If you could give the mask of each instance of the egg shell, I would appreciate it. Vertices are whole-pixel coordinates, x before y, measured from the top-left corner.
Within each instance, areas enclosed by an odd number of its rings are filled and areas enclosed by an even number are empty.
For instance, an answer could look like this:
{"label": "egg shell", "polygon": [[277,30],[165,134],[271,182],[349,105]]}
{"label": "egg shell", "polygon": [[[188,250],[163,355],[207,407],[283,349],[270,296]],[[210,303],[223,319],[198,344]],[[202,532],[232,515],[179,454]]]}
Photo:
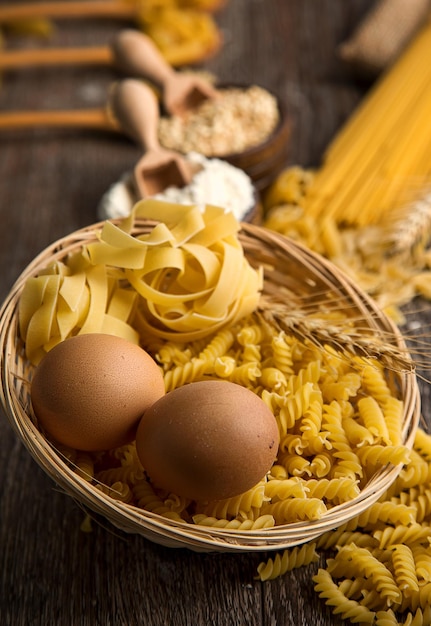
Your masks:
{"label": "egg shell", "polygon": [[51,349],[36,368],[31,384],[31,402],[38,422],[49,435],[58,442],[75,449],[90,451],[108,450],[133,441],[139,421],[146,409],[165,394],[163,375],[160,368],[148,353],[140,347],[122,338],[107,334],[91,333],[68,338]]}
{"label": "egg shell", "polygon": [[235,383],[214,380],[189,383],[170,392],[148,409],[141,420],[136,435],[137,453],[146,472],[154,485],[182,496],[201,501],[218,500],[241,494],[251,488],[261,480],[270,469],[277,455],[279,442],[279,431],[274,415],[263,401],[252,391]]}

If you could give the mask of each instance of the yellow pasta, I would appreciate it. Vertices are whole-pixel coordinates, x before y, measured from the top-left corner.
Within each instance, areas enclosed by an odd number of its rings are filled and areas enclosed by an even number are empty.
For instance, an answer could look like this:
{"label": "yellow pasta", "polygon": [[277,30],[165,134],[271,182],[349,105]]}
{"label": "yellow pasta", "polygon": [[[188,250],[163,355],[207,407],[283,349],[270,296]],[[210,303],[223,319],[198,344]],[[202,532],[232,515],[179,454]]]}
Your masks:
{"label": "yellow pasta", "polygon": [[266,514],[272,515],[275,519],[277,524],[291,523],[302,520],[315,520],[321,518],[327,509],[323,501],[318,498],[301,498],[300,497],[277,501],[272,503],[263,504],[262,511]]}
{"label": "yellow pasta", "polygon": [[262,581],[271,580],[283,575],[292,570],[318,561],[318,555],[315,549],[316,543],[309,543],[286,550],[281,555],[277,553],[274,558],[260,564],[257,570],[258,574],[257,578]]}
{"label": "yellow pasta", "polygon": [[403,488],[407,488],[424,484],[429,484],[431,473],[430,466],[426,459],[425,459],[414,449],[409,453],[410,459],[408,466],[403,468],[397,479],[399,485],[403,485]]}
{"label": "yellow pasta", "polygon": [[[95,480],[109,486],[117,481],[127,483],[132,491],[135,505],[152,512],[191,524],[195,518],[206,523],[245,529],[264,516],[269,516],[278,525],[305,519],[319,519],[331,508],[357,497],[361,488],[378,468],[391,461],[408,462],[408,451],[403,445],[393,446],[384,442],[377,444],[359,417],[359,400],[371,396],[369,379],[374,383],[377,395],[385,407],[392,393],[378,369],[378,383],[375,384],[374,365],[366,359],[345,360],[333,349],[321,352],[306,343],[279,333],[275,328],[261,325],[258,317],[253,314],[223,329],[216,329],[208,337],[190,342],[159,339],[153,344],[155,357],[161,363],[167,391],[193,381],[213,378],[238,379],[260,396],[273,412],[280,430],[280,446],[277,460],[264,480],[243,495],[218,502],[180,502],[177,495],[162,493],[146,481],[144,468],[139,465],[134,444],[110,452],[103,460],[95,462]],[[376,504],[366,519],[358,518],[355,522],[369,525],[373,523],[409,523],[417,513],[417,509],[407,502]],[[288,346],[291,374],[276,367],[274,337]],[[333,399],[333,384],[343,381],[354,381],[348,396]],[[254,346],[263,358],[261,363],[246,360],[250,346]],[[396,428],[396,416],[402,417],[397,408],[393,415],[392,428]],[[428,501],[423,494],[422,512],[426,510]],[[369,367],[374,373],[371,377],[366,373]],[[353,523],[345,532],[355,530]],[[365,386],[357,389],[358,381]],[[187,358],[179,356],[184,352]]]}
{"label": "yellow pasta", "polygon": [[412,550],[408,545],[398,544],[393,547],[393,563],[395,580],[400,590],[405,594],[410,594],[411,592],[419,590],[419,583],[416,572],[416,566]]}
{"label": "yellow pasta", "polygon": [[260,516],[255,519],[238,519],[236,518],[232,520],[213,517],[208,517],[203,514],[198,514],[193,517],[193,522],[198,525],[209,527],[222,528],[240,530],[256,530],[270,528],[275,525],[275,521],[273,517],[269,515],[264,515]]}
{"label": "yellow pasta", "polygon": [[[431,504],[431,491],[427,494],[425,476],[430,476],[429,439],[417,434],[413,455],[400,443],[403,407],[382,368],[371,359],[357,358],[346,359],[335,349],[322,350],[261,323],[260,318],[252,313],[223,327],[215,327],[204,337],[193,338],[151,337],[148,343],[164,374],[166,389],[172,389],[198,379],[221,378],[238,381],[258,394],[274,413],[280,433],[281,444],[277,460],[266,477],[245,494],[219,502],[193,502],[158,489],[148,481],[137,457],[134,444],[92,456],[94,472],[91,482],[105,493],[147,511],[182,523],[244,531],[269,528],[304,520],[319,520],[333,507],[356,497],[372,475],[388,462],[406,464],[399,477],[386,495],[388,501],[380,501],[343,527],[322,537],[318,544],[320,550],[335,550],[334,564],[328,561],[330,580],[325,578],[326,592],[335,591],[334,609],[346,618],[365,619],[382,609],[381,602],[413,613],[425,609],[423,585],[428,584],[429,568],[427,554]],[[106,310],[119,315],[130,314],[136,305],[129,293],[123,295],[124,281],[120,286],[118,270],[105,274]],[[271,578],[315,560],[314,551],[307,544],[274,559],[264,575]],[[407,575],[400,555],[393,562],[394,545],[407,545],[414,560],[420,589],[409,586],[409,601],[405,600]],[[65,301],[75,308],[90,287],[81,277],[63,287]],[[148,238],[154,249],[172,232],[165,226]],[[356,578],[352,578],[352,553],[358,549],[364,550]],[[42,302],[46,289],[50,292],[52,275],[48,272],[36,301]],[[60,267],[54,279],[59,282],[72,275],[70,268]],[[367,417],[367,398],[373,398],[371,416],[378,410],[379,422]],[[112,245],[118,233],[108,228],[105,243]],[[380,575],[372,574],[369,566],[380,562]],[[78,468],[76,452],[64,455]],[[118,235],[123,242],[129,236],[127,227]],[[187,228],[175,231],[178,237],[185,238]],[[29,316],[23,313],[22,324],[28,325]],[[77,267],[86,267],[82,259],[76,259]],[[198,228],[199,219],[192,219],[193,228]],[[413,492],[414,481],[421,482]]]}
{"label": "yellow pasta", "polygon": [[330,215],[341,221],[359,224],[373,223],[413,195],[428,181],[430,152],[427,140],[431,126],[428,112],[431,101],[431,71],[424,61],[431,50],[431,26],[427,22],[422,30],[393,66],[377,83],[328,148],[322,165],[309,188],[305,201],[305,209],[308,215],[315,220]]}
{"label": "yellow pasta", "polygon": [[177,511],[173,509],[169,502],[166,504],[161,496],[157,494],[148,481],[144,478],[133,485],[133,490],[134,500],[137,504],[139,506],[153,513],[172,519],[179,521],[183,521],[183,519]]}
{"label": "yellow pasta", "polygon": [[406,526],[402,524],[399,524],[394,527],[388,526],[382,529],[380,528],[373,533],[375,538],[379,541],[379,545],[381,548],[392,547],[397,544],[402,543],[422,542],[427,540],[431,533],[431,527],[429,526],[417,523],[413,523]]}
{"label": "yellow pasta", "polygon": [[350,544],[339,548],[337,559],[330,568],[332,572],[338,572],[343,571],[338,567],[341,563],[345,572],[349,572],[354,576],[359,575],[371,580],[373,583],[373,587],[388,606],[401,602],[401,592],[397,585],[393,575],[386,565],[378,558],[374,557],[367,549]]}
{"label": "yellow pasta", "polygon": [[358,406],[359,416],[363,421],[366,428],[375,438],[375,442],[379,443],[383,441],[384,443],[389,444],[390,442],[388,430],[385,417],[377,401],[372,396],[367,396],[358,400]]}
{"label": "yellow pasta", "polygon": [[317,478],[323,478],[327,476],[330,472],[332,467],[332,458],[328,453],[324,452],[320,452],[314,456],[310,463],[310,470],[311,476],[315,476]]}
{"label": "yellow pasta", "polygon": [[92,482],[94,475],[94,461],[91,455],[83,452],[79,452],[74,460],[75,472],[80,476],[86,480]]}
{"label": "yellow pasta", "polygon": [[[54,263],[38,276],[27,280],[20,303],[19,318],[20,333],[25,342],[27,358],[37,364],[47,351],[70,335],[93,332],[116,334],[136,343],[145,335],[188,341],[209,335],[213,331],[239,320],[256,309],[262,287],[262,271],[253,269],[247,261],[237,235],[240,226],[234,216],[220,208],[208,206],[203,212],[196,206],[187,207],[149,199],[136,204],[130,216],[117,225],[108,221],[103,224],[98,241],[90,242],[64,262]],[[130,232],[135,219],[140,217],[160,220],[148,234],[135,237]]]}
{"label": "yellow pasta", "polygon": [[[370,623],[386,626],[394,624],[424,626],[431,623],[431,492],[427,483],[408,486],[399,477],[378,501],[338,529],[325,533],[315,541],[317,553],[327,553],[326,568],[321,567],[316,575],[310,574],[315,583],[315,591],[332,609],[335,614],[352,623]],[[423,463],[430,467],[429,449],[430,435],[419,427],[415,439],[413,453],[421,458]],[[284,574],[279,570],[283,553],[279,553],[276,567],[264,561],[260,564],[258,572],[268,572],[271,577]],[[420,482],[421,473],[415,475]],[[274,473],[279,471],[275,465]],[[373,449],[373,445],[364,446]]]}
{"label": "yellow pasta", "polygon": [[274,501],[297,497],[300,498],[306,497],[308,492],[308,488],[303,481],[296,477],[288,479],[275,479],[269,480],[265,485],[265,495],[270,500]]}
{"label": "yellow pasta", "polygon": [[348,476],[344,477],[328,479],[310,479],[306,481],[306,489],[307,487],[309,497],[315,497],[337,504],[351,500],[358,496],[360,492],[358,481]]}
{"label": "yellow pasta", "polygon": [[324,599],[326,604],[332,608],[334,614],[340,615],[343,620],[349,620],[355,623],[359,622],[365,624],[373,624],[375,619],[375,612],[370,610],[355,600],[350,600],[335,582],[330,573],[323,569],[319,569],[317,574],[312,578],[315,583],[315,589],[320,598]]}
{"label": "yellow pasta", "polygon": [[427,548],[419,544],[411,546],[412,553],[414,561],[416,574],[418,581],[431,582],[431,555],[427,549]]}
{"label": "yellow pasta", "polygon": [[378,501],[365,510],[352,520],[345,525],[347,529],[352,530],[359,527],[368,529],[374,527],[380,522],[396,525],[401,524],[407,526],[417,520],[415,507],[390,501]]}
{"label": "yellow pasta", "polygon": [[244,493],[234,497],[209,503],[201,503],[197,505],[197,513],[204,513],[209,517],[213,517],[225,519],[229,517],[235,517],[240,514],[247,516],[247,514],[254,510],[258,510],[267,515],[272,513],[263,512],[262,507],[265,500],[265,479],[254,487]]}

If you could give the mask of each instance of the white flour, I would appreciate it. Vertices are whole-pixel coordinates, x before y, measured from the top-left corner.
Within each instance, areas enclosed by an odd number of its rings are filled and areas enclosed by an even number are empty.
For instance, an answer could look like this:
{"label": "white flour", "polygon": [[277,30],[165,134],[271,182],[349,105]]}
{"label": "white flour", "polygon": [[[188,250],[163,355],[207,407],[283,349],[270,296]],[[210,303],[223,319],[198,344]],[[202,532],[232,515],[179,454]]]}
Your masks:
{"label": "white flour", "polygon": [[[193,178],[190,184],[183,188],[169,187],[162,193],[155,195],[155,198],[181,204],[189,204],[198,205],[202,210],[207,203],[224,208],[228,212],[232,212],[240,222],[255,204],[255,191],[252,181],[246,173],[239,169],[220,159],[214,158],[209,159],[197,153],[189,153],[185,158],[195,164],[199,164],[202,168]],[[108,219],[126,216],[130,213],[137,199],[134,191],[132,178],[131,174],[126,174],[120,181],[111,187],[103,197],[98,209],[99,219]]]}

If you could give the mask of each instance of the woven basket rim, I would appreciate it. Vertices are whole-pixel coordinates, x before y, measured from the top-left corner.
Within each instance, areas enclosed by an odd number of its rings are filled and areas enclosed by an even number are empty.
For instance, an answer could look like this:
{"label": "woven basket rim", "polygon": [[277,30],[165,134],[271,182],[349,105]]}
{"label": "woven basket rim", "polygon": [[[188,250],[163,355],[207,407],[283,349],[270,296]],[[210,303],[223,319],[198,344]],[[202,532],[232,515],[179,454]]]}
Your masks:
{"label": "woven basket rim", "polygon": [[[22,358],[17,345],[17,308],[21,292],[27,279],[56,258],[61,259],[68,253],[95,239],[105,222],[101,221],[74,232],[56,241],[47,247],[31,261],[16,280],[0,309],[0,353],[1,379],[0,400],[10,424],[33,458],[54,481],[85,508],[106,518],[115,526],[126,532],[141,534],[151,540],[169,547],[186,547],[196,551],[262,551],[284,549],[316,538],[350,520],[379,499],[400,473],[401,467],[389,465],[379,470],[354,500],[332,507],[320,520],[285,524],[259,530],[241,530],[209,527],[178,522],[111,498],[76,474],[51,444],[41,434],[23,409],[20,397],[29,381],[17,378],[14,372],[14,364],[21,363]],[[243,223],[239,234],[246,256],[251,256],[254,250],[264,251],[276,268],[278,255],[289,255],[298,265],[317,277],[319,281],[348,298],[369,321],[371,327],[391,333],[397,346],[406,349],[403,337],[393,322],[383,314],[375,303],[338,268],[329,261],[300,244],[260,226]],[[415,372],[399,373],[405,407],[403,430],[404,444],[411,449],[420,417],[420,395]],[[142,233],[156,222],[140,219],[135,222],[134,233]]]}

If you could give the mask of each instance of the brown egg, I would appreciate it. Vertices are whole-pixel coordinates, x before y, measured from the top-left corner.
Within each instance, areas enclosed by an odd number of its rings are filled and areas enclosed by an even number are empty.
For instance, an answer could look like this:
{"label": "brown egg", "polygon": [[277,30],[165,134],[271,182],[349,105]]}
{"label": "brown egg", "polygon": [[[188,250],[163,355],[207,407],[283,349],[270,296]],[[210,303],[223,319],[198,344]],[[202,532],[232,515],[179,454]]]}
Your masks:
{"label": "brown egg", "polygon": [[217,500],[241,494],[259,482],[272,466],[278,452],[279,434],[276,421],[271,411],[255,393],[239,385],[225,381],[203,381],[187,384],[168,393],[147,410],[140,422],[136,437],[136,443],[138,455],[151,481],[160,488],[197,500]]}
{"label": "brown egg", "polygon": [[58,442],[70,447],[87,451],[108,450],[134,440],[137,425],[144,412],[165,393],[164,381],[160,368],[147,352],[131,342],[116,336],[105,334],[84,334],[67,339],[50,350],[37,367],[31,385],[31,399],[34,411],[39,423],[48,434]]}

